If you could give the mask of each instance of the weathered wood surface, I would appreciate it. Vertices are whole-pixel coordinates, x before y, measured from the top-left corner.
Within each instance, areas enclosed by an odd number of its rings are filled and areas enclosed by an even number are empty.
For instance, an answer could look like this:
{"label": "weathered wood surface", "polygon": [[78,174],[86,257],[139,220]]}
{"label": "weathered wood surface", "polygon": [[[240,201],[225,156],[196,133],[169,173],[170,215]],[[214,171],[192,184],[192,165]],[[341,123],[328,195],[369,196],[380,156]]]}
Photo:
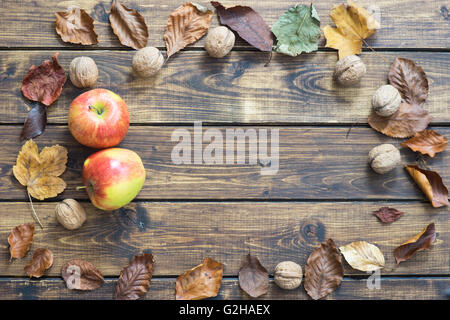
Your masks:
{"label": "weathered wood surface", "polygon": [[[110,0],[44,1],[22,0],[2,0],[0,6],[2,18],[0,22],[0,47],[39,47],[43,48],[63,46],[81,48],[70,44],[64,44],[54,30],[55,26],[55,11],[65,11],[70,6],[77,5],[87,11],[95,21],[95,29],[99,36],[99,44],[93,48],[124,48],[120,44],[109,25]],[[370,46],[384,48],[450,48],[450,20],[448,11],[450,7],[448,1],[440,0],[433,1],[413,0],[380,0],[375,3],[379,8],[382,28],[372,37],[368,41]],[[124,4],[139,11],[145,17],[149,32],[149,45],[160,47],[164,47],[163,36],[169,15],[174,10],[185,2],[177,0],[169,0],[160,2],[140,0],[123,0]],[[235,5],[249,5],[259,13],[270,27],[289,7],[297,3],[291,0],[263,1],[254,0],[248,1],[220,1],[227,7]],[[321,19],[322,26],[332,23],[329,14],[334,5],[347,1],[319,0],[311,1],[315,6]],[[365,7],[375,4],[372,0],[359,0],[359,4]],[[198,2],[213,10],[208,0]],[[218,20],[215,12],[212,26],[218,26]],[[248,48],[244,41],[239,41],[237,46]],[[193,47],[202,47],[204,41],[200,41]],[[324,45],[324,39],[320,42]]]}
{"label": "weathered wood surface", "polygon": [[[310,253],[328,238],[334,239],[338,247],[351,242],[363,240],[377,245],[384,254],[387,266],[382,270],[382,275],[438,275],[449,274],[450,218],[447,208],[434,210],[428,204],[414,203],[364,202],[338,202],[289,202],[217,202],[139,202],[114,213],[102,213],[86,201],[83,205],[88,215],[86,225],[75,231],[67,231],[56,221],[54,213],[55,203],[36,203],[35,207],[45,229],[36,228],[32,249],[45,246],[54,252],[55,259],[53,267],[46,272],[47,276],[59,276],[62,264],[75,257],[93,262],[105,276],[117,276],[132,256],[141,252],[153,252],[156,261],[154,274],[162,276],[176,276],[200,263],[206,255],[224,264],[224,275],[236,276],[244,256],[249,252],[257,256],[272,275],[277,263],[287,260],[294,261],[304,266]],[[12,228],[19,224],[32,221],[29,203],[0,203],[1,220],[0,233],[0,276],[26,276],[23,268],[31,258],[31,252],[23,259],[10,262],[7,238]],[[421,251],[408,261],[396,266],[392,250],[419,232],[432,221],[436,224],[437,239],[430,250]],[[399,221],[386,225],[380,222],[371,212],[387,205],[407,213]],[[345,275],[366,274],[353,269],[345,262]]]}
{"label": "weathered wood surface", "polygon": [[[331,52],[321,52],[293,57],[274,55],[269,65],[264,67],[269,55],[259,52],[234,52],[225,59],[211,59],[206,52],[185,52],[170,60],[155,78],[148,80],[134,78],[131,66],[133,52],[106,51],[102,52],[87,51],[82,53],[73,51],[61,51],[58,59],[67,72],[72,58],[82,54],[94,58],[98,65],[100,73],[99,81],[96,86],[110,89],[119,95],[128,103],[132,123],[191,123],[195,121],[249,123],[362,123],[366,123],[371,110],[371,99],[376,89],[387,82],[387,76],[391,61],[397,56],[410,58],[423,67],[429,77],[430,91],[425,107],[433,117],[433,123],[450,123],[448,84],[450,80],[450,53],[424,52],[382,52],[384,58],[372,53],[363,53],[362,57],[366,64],[368,71],[363,81],[356,87],[344,88],[334,83],[332,76],[337,55]],[[20,90],[23,78],[33,64],[38,65],[53,55],[55,51],[4,51],[0,57],[0,123],[23,123],[29,108]],[[60,97],[48,110],[49,123],[67,124],[68,108],[73,99],[82,92],[68,80]]]}

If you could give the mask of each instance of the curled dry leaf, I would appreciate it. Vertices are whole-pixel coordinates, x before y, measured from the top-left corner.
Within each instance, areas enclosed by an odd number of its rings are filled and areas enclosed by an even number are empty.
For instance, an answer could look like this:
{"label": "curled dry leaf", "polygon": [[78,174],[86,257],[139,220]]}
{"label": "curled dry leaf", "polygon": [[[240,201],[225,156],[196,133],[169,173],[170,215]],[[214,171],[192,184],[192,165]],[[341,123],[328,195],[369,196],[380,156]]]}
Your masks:
{"label": "curled dry leaf", "polygon": [[217,296],[220,288],[223,274],[223,265],[220,263],[210,258],[204,258],[203,263],[187,271],[179,276],[176,281],[176,300],[198,300]]}
{"label": "curled dry leaf", "polygon": [[227,26],[231,29],[238,33],[239,36],[251,45],[259,50],[268,52],[272,51],[273,41],[271,30],[260,15],[251,8],[247,6],[235,6],[230,8],[226,8],[216,1],[211,1],[211,4],[215,7],[219,17],[220,23]]}
{"label": "curled dry leaf", "polygon": [[310,254],[305,267],[305,276],[304,287],[310,297],[315,300],[323,298],[335,290],[340,284],[344,274],[344,270],[341,261],[341,256],[333,240],[329,239],[322,243],[320,247],[316,249]]}
{"label": "curled dry leaf", "polygon": [[46,126],[47,120],[46,107],[40,103],[36,103],[33,107],[29,112],[25,121],[24,126],[22,130],[20,139],[23,141],[31,139],[36,137],[40,135],[44,132]]}
{"label": "curled dry leaf", "polygon": [[111,26],[114,32],[118,37],[122,45],[138,49],[144,48],[147,44],[148,38],[148,29],[144,17],[135,10],[127,8],[118,1],[114,0],[112,4],[109,18]]}
{"label": "curled dry leaf", "polygon": [[19,259],[24,257],[29,250],[34,236],[34,232],[35,228],[34,223],[28,223],[22,224],[17,226],[12,229],[8,238],[8,242],[10,246],[10,252],[11,258],[15,258]]}
{"label": "curled dry leaf", "polygon": [[76,44],[89,45],[98,44],[97,35],[94,29],[94,20],[87,14],[85,10],[78,8],[70,8],[66,11],[60,12],[55,12],[56,18],[56,31],[60,36],[63,41]]}
{"label": "curled dry leaf", "polygon": [[398,247],[394,251],[394,255],[398,266],[400,262],[408,260],[417,252],[422,250],[429,249],[432,243],[436,240],[435,225],[434,223],[430,223],[424,230],[407,241]]}
{"label": "curled dry leaf", "polygon": [[387,223],[391,223],[399,219],[404,213],[394,208],[384,207],[383,207],[378,210],[373,212],[373,214],[377,216],[382,222]]}
{"label": "curled dry leaf", "polygon": [[368,271],[373,271],[381,269],[385,266],[385,259],[382,253],[378,247],[374,245],[364,241],[360,241],[356,242],[353,242],[339,248],[344,257],[351,267],[358,270],[367,272]]}
{"label": "curled dry leaf", "polygon": [[406,165],[405,168],[420,188],[423,191],[433,207],[437,207],[448,206],[448,190],[443,183],[442,179],[439,174],[433,171],[422,169],[415,165]]}
{"label": "curled dry leaf", "polygon": [[181,6],[171,13],[164,35],[164,39],[167,50],[167,58],[171,57],[171,56],[187,46],[188,45],[197,41],[208,31],[212,17],[212,12],[189,2]]}
{"label": "curled dry leaf", "polygon": [[61,271],[62,277],[66,283],[68,289],[85,290],[94,290],[98,288],[103,284],[104,280],[103,276],[99,270],[91,263],[87,261],[79,259],[74,259],[65,263],[62,267]]}
{"label": "curled dry leaf", "polygon": [[22,93],[28,100],[40,102],[47,106],[51,105],[60,96],[63,86],[66,81],[66,77],[64,69],[59,64],[57,58],[59,53],[55,53],[52,58],[52,61],[46,60],[39,66],[37,67],[33,65],[29,70],[29,71],[22,81]]}
{"label": "curled dry leaf", "polygon": [[239,284],[242,289],[243,290],[252,297],[256,298],[266,293],[268,289],[269,281],[269,276],[267,270],[262,266],[257,257],[248,254],[243,261],[241,267],[239,271]]}
{"label": "curled dry leaf", "polygon": [[415,134],[414,137],[402,143],[401,146],[409,148],[415,152],[419,152],[422,154],[428,154],[431,158],[437,153],[444,151],[449,141],[443,136],[433,130],[425,130]]}
{"label": "curled dry leaf", "polygon": [[152,254],[145,253],[145,254],[134,256],[129,265],[122,269],[115,290],[115,299],[120,300],[136,300],[143,296],[147,291],[150,284],[154,267],[154,260]]}
{"label": "curled dry leaf", "polygon": [[53,264],[54,259],[52,251],[48,249],[44,248],[39,248],[34,251],[33,255],[32,260],[28,265],[26,265],[24,269],[30,278],[34,277],[38,278],[42,276],[46,270],[50,268]]}

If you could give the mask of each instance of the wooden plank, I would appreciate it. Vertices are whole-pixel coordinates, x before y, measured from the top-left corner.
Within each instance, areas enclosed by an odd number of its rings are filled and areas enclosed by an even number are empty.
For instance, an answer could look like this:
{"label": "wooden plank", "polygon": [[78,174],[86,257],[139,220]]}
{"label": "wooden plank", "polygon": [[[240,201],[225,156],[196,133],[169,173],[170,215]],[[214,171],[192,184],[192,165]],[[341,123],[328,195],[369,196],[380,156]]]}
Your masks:
{"label": "wooden plank", "polygon": [[[434,210],[427,204],[414,203],[358,202],[347,203],[330,201],[305,203],[301,202],[203,202],[199,203],[185,202],[149,202],[135,203],[122,210],[111,213],[104,213],[96,209],[89,203],[82,203],[88,214],[86,225],[75,231],[65,230],[56,220],[54,214],[55,203],[36,203],[35,207],[44,225],[44,231],[37,226],[32,248],[46,247],[54,252],[55,258],[53,267],[46,272],[47,276],[59,276],[62,265],[68,260],[78,258],[93,262],[105,276],[117,276],[132,256],[141,252],[153,252],[156,262],[154,274],[161,276],[176,276],[200,263],[207,256],[224,263],[224,275],[237,276],[243,257],[249,252],[256,255],[272,275],[277,263],[287,260],[295,261],[304,267],[310,253],[328,238],[334,239],[338,247],[354,241],[366,241],[377,245],[384,254],[387,266],[382,270],[382,275],[440,275],[449,274],[450,219],[448,208]],[[2,219],[0,230],[0,263],[0,276],[26,276],[23,268],[31,259],[30,253],[23,259],[10,262],[7,238],[12,228],[19,224],[32,221],[29,203],[4,203],[0,204]],[[421,231],[431,222],[436,223],[437,239],[431,249],[417,253],[413,258],[396,266],[393,251],[396,247]],[[407,213],[400,220],[388,225],[381,224],[371,212],[387,205]],[[367,274],[351,268],[348,264],[344,263],[346,275]]]}
{"label": "wooden plank", "polygon": [[[15,0],[2,0],[0,26],[0,47],[76,47],[70,44],[64,44],[54,30],[55,26],[55,11],[63,11],[70,6],[77,5],[86,10],[95,19],[95,29],[99,36],[100,43],[94,48],[120,47],[120,44],[110,28],[108,18],[110,6],[110,1],[94,1],[88,0],[66,1],[42,1],[22,0],[19,5]],[[376,35],[368,40],[369,44],[373,47],[394,48],[450,48],[450,34],[448,10],[449,6],[441,1],[399,0],[394,2],[389,0],[381,0],[376,2],[381,16],[381,28]],[[184,2],[173,0],[147,2],[143,0],[125,0],[124,4],[139,11],[145,17],[149,30],[149,45],[164,47],[163,36],[168,17],[173,10]],[[264,1],[253,0],[249,1],[221,1],[227,7],[235,5],[249,5],[257,11],[270,26],[290,7],[296,4],[294,0]],[[336,1],[329,0],[313,1],[321,19],[323,27],[331,22],[329,14]],[[369,0],[361,0],[357,2],[366,7],[374,3]],[[214,14],[212,26],[218,26],[216,14]],[[237,46],[248,47],[243,41],[239,41]],[[212,9],[208,1],[199,2]],[[202,47],[204,41],[200,41],[194,47]],[[322,38],[321,43],[325,44]]]}
{"label": "wooden plank", "polygon": [[[195,121],[247,123],[366,123],[371,110],[371,99],[376,89],[387,82],[387,76],[391,61],[397,56],[413,59],[426,70],[430,83],[430,92],[425,107],[434,118],[434,123],[450,123],[450,95],[446,94],[450,80],[450,53],[422,52],[396,52],[382,53],[383,57],[370,53],[361,54],[368,70],[364,80],[355,88],[342,88],[333,81],[332,75],[337,56],[331,52],[322,52],[294,57],[275,55],[269,65],[265,67],[268,57],[266,53],[256,52],[234,52],[228,57],[221,60],[210,58],[203,52],[184,52],[170,61],[154,79],[146,80],[134,78],[131,67],[133,52],[62,51],[59,57],[62,66],[67,70],[73,57],[83,55],[90,56],[97,62],[100,72],[98,87],[108,88],[117,93],[128,103],[132,123],[191,123]],[[23,123],[30,106],[20,91],[22,80],[31,65],[38,65],[53,55],[54,51],[5,51],[0,57],[0,123]],[[67,124],[67,111],[71,101],[83,91],[67,81],[60,98],[49,108],[48,117],[50,123]]]}

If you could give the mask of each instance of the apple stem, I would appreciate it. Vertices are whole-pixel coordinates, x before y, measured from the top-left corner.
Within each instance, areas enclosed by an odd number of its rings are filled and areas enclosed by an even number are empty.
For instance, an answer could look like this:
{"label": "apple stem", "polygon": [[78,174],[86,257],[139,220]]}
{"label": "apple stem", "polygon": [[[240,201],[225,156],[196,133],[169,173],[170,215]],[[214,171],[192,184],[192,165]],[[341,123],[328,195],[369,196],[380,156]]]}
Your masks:
{"label": "apple stem", "polygon": [[87,186],[80,186],[76,187],[76,189],[77,191],[82,190],[87,188]]}

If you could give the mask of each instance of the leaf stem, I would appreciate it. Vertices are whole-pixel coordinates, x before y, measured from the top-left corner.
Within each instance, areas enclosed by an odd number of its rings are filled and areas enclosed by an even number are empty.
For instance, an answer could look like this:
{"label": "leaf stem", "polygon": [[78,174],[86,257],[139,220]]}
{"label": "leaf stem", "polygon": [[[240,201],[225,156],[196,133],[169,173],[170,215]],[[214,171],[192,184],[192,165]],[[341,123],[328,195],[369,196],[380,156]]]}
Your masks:
{"label": "leaf stem", "polygon": [[38,223],[41,228],[44,229],[42,224],[34,208],[33,204],[32,199],[28,191],[27,192],[30,203],[32,211],[32,215],[33,217]]}

